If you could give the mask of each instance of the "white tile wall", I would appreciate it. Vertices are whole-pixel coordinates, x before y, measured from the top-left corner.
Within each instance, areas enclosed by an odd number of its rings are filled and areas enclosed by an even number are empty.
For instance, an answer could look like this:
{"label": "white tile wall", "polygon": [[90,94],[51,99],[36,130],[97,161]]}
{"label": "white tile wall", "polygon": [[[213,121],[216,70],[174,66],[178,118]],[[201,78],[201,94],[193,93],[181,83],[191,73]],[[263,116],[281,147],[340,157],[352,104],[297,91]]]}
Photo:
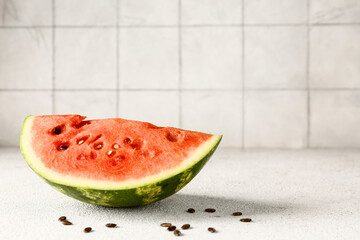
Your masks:
{"label": "white tile wall", "polygon": [[196,0],[198,1],[190,0],[181,0],[182,12],[181,19],[183,24],[187,25],[191,25],[206,24],[204,25],[213,24],[217,25],[222,24],[238,24],[242,23],[242,1],[236,0]]}
{"label": "white tile wall", "polygon": [[307,20],[307,1],[303,0],[271,0],[273,1],[265,0],[244,0],[244,15],[245,13],[244,19],[245,23],[250,24],[283,24],[281,23],[292,24],[305,23]]}
{"label": "white tile wall", "polygon": [[222,147],[261,148],[337,148],[341,147],[360,148],[359,100],[360,78],[360,2],[356,0],[196,0],[80,0],[76,1],[64,0],[0,0],[0,123],[6,129],[0,132],[0,146],[17,146],[23,118],[29,114],[54,114],[77,113],[93,118],[118,117],[148,121],[159,125],[172,126],[224,135]]}
{"label": "white tile wall", "polygon": [[55,92],[55,114],[78,114],[89,117],[87,119],[108,118],[112,118],[116,117],[116,91],[102,91],[88,90],[86,91],[59,91]]}
{"label": "white tile wall", "polygon": [[200,28],[188,28],[183,30],[182,39],[182,65],[183,69],[182,80],[182,87],[185,89],[222,89],[241,88],[242,84],[242,72],[241,63],[242,65],[241,29],[237,28],[225,28],[204,27]]}
{"label": "white tile wall", "polygon": [[125,26],[141,26],[158,25],[169,26],[174,25],[178,25],[179,21],[178,13],[179,9],[179,5],[178,0],[121,0],[119,7],[120,20],[120,25]]}
{"label": "white tile wall", "polygon": [[52,2],[48,0],[33,0],[29,1],[17,0],[0,0],[0,25],[9,26],[52,26]]}
{"label": "white tile wall", "polygon": [[214,134],[223,135],[222,146],[233,147],[242,147],[242,97],[241,92],[235,91],[184,91],[182,94],[182,112],[181,110],[183,127],[186,129],[197,131],[201,131]]}
{"label": "white tile wall", "polygon": [[119,42],[120,50],[119,69],[120,67],[120,86],[124,89],[176,89],[179,84],[179,79],[178,75],[179,69],[178,30],[175,28],[127,28],[125,29],[121,29]]}
{"label": "white tile wall", "polygon": [[305,26],[294,27],[274,26],[269,27],[245,27],[245,85],[248,88],[255,88],[259,89],[268,88],[291,88],[304,89],[306,86],[306,53],[307,45],[306,37],[307,31]]}
{"label": "white tile wall", "polygon": [[0,112],[2,113],[0,119],[0,125],[4,127],[1,129],[0,140],[0,146],[6,146],[4,147],[14,146],[18,146],[19,144],[21,128],[23,122],[25,118],[30,115],[38,115],[51,114],[51,107],[52,97],[50,91],[34,91],[30,92],[16,91],[0,91]]}
{"label": "white tile wall", "polygon": [[311,22],[316,23],[360,23],[360,1],[356,0],[312,0],[311,3],[311,9],[310,13],[311,15]]}
{"label": "white tile wall", "polygon": [[122,91],[120,94],[119,109],[120,117],[134,120],[145,121],[150,122],[156,125],[163,126],[168,126],[179,127],[179,91]]}
{"label": "white tile wall", "polygon": [[314,27],[311,29],[310,60],[310,81],[311,87],[318,88],[360,88],[360,25],[356,26],[324,26]]}
{"label": "white tile wall", "polygon": [[310,142],[312,147],[329,148],[329,147],[340,148],[342,147],[347,148],[360,148],[360,131],[358,130],[360,121],[360,91],[311,91],[311,135]]}
{"label": "white tile wall", "polygon": [[305,91],[250,91],[245,94],[245,112],[244,124],[245,134],[244,143],[246,148],[304,148],[306,145],[306,127],[307,122],[306,93]]}
{"label": "white tile wall", "polygon": [[51,34],[51,30],[34,28],[30,29],[4,28],[6,29],[0,29],[0,88],[5,89],[50,89],[52,85],[52,73]]}
{"label": "white tile wall", "polygon": [[56,11],[55,16],[55,24],[63,26],[96,26],[100,25],[111,26],[116,26],[117,22],[116,17],[117,13],[116,6],[117,8],[116,0],[75,0],[77,1],[69,0],[55,0],[55,7]]}
{"label": "white tile wall", "polygon": [[115,88],[117,80],[116,73],[116,33],[115,29],[89,28],[57,28],[55,38],[55,87],[61,89],[104,89]]}

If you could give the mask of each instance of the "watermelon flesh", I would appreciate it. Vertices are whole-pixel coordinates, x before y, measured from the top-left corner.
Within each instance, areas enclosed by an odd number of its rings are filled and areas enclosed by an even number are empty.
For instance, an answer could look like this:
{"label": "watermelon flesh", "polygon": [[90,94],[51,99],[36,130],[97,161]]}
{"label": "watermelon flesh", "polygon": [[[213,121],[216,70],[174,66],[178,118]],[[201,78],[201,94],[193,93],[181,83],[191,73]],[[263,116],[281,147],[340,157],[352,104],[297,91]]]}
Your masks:
{"label": "watermelon flesh", "polygon": [[20,143],[23,155],[30,167],[48,183],[62,193],[82,201],[94,204],[116,207],[134,206],[148,204],[162,199],[173,194],[181,189],[197,174],[213,153],[221,140],[221,136],[214,135],[168,127],[158,127],[150,123],[120,119],[85,120],[86,117],[78,115],[55,115],[53,116],[30,116],[25,119],[21,136]]}

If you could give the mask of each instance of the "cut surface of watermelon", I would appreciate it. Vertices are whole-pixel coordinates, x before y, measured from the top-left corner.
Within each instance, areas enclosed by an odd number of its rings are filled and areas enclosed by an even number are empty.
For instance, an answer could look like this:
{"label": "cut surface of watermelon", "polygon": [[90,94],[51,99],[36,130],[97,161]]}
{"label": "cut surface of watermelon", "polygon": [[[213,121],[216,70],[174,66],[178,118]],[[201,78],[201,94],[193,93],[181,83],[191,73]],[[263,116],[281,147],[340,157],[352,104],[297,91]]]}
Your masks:
{"label": "cut surface of watermelon", "polygon": [[30,116],[25,119],[21,135],[20,144],[23,155],[30,167],[47,182],[61,192],[85,202],[107,206],[133,206],[147,204],[164,198],[178,191],[193,178],[207,161],[215,150],[221,140],[221,136],[214,135],[168,127],[158,127],[150,123],[120,119],[105,119],[85,121],[85,117],[78,115],[50,115],[48,116]]}

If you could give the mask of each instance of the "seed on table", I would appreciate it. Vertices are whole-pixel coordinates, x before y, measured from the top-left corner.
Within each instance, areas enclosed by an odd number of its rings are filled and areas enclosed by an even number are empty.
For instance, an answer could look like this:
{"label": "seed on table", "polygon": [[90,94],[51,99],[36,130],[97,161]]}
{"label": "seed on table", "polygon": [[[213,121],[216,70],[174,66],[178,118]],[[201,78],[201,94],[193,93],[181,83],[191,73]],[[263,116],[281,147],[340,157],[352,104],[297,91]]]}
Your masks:
{"label": "seed on table", "polygon": [[191,208],[190,208],[186,211],[189,213],[195,213],[195,209]]}
{"label": "seed on table", "polygon": [[86,233],[88,233],[92,231],[92,228],[90,227],[86,227],[83,231]]}
{"label": "seed on table", "polygon": [[243,218],[239,220],[242,222],[249,222],[253,221],[249,218]]}
{"label": "seed on table", "polygon": [[235,212],[231,215],[236,216],[241,216],[242,214],[242,212]]}
{"label": "seed on table", "polygon": [[59,217],[58,221],[62,221],[61,222],[66,220],[66,216],[62,216],[60,217]]}
{"label": "seed on table", "polygon": [[209,227],[208,230],[209,232],[214,233],[216,232],[215,228]]}
{"label": "seed on table", "polygon": [[175,230],[174,233],[175,236],[180,236],[181,234],[182,233],[178,230]]}
{"label": "seed on table", "polygon": [[204,210],[206,211],[204,212],[213,213],[216,211],[216,210],[212,208],[208,208]]}
{"label": "seed on table", "polygon": [[170,223],[163,223],[159,225],[162,227],[169,227],[173,225]]}
{"label": "seed on table", "polygon": [[117,225],[118,224],[112,223],[107,223],[105,226],[109,228],[115,228]]}
{"label": "seed on table", "polygon": [[185,224],[181,227],[183,230],[188,229],[190,228],[190,224]]}
{"label": "seed on table", "polygon": [[66,220],[65,220],[61,222],[63,223],[61,224],[66,225],[72,225],[72,223]]}
{"label": "seed on table", "polygon": [[169,231],[174,231],[176,228],[176,226],[171,226],[166,229]]}

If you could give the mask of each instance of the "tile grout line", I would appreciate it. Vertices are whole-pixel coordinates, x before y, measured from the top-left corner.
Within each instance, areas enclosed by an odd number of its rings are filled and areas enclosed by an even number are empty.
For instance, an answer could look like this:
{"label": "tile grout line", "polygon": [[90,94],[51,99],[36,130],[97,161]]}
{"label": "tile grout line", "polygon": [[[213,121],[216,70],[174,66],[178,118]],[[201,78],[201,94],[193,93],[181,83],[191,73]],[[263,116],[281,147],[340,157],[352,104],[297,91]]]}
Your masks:
{"label": "tile grout line", "polygon": [[310,148],[310,144],[311,124],[311,109],[310,88],[310,0],[307,0],[307,25],[306,32],[307,30],[306,37],[306,47],[307,45],[306,52],[306,88],[307,92],[306,97],[306,109],[307,113],[306,124],[306,144],[305,148]]}
{"label": "tile grout line", "polygon": [[[290,24],[286,23],[282,24],[280,23],[266,24],[260,23],[262,24],[196,24],[192,25],[188,24],[180,24],[181,28],[214,27],[244,27],[242,26],[249,27],[287,27],[312,26],[320,27],[333,26],[360,26],[360,23],[308,23]],[[96,26],[86,25],[78,25],[80,26],[72,25],[57,25],[56,28],[114,28],[118,28],[116,27],[125,28],[178,28],[178,25],[122,25],[100,25]],[[22,28],[53,28],[53,26],[49,26],[45,25],[41,26],[37,25],[32,26],[20,25],[19,26],[13,25],[4,25],[0,27],[0,29],[5,28],[3,29],[7,29],[15,28],[13,29]]]}
{"label": "tile grout line", "polygon": [[178,87],[178,98],[179,104],[178,102],[179,120],[179,128],[183,128],[182,117],[182,69],[182,28],[181,24],[182,20],[182,0],[178,0],[178,47],[179,63],[178,61],[179,67]]}
{"label": "tile grout line", "polygon": [[244,6],[245,1],[243,0],[242,1],[241,20],[242,21],[241,32],[241,47],[242,51],[241,56],[241,87],[242,85],[241,92],[241,101],[242,99],[241,108],[242,113],[241,122],[242,120],[241,127],[241,142],[242,140],[241,147],[243,149],[245,149],[245,61],[245,28],[244,30],[245,22],[244,24],[245,15],[244,17],[245,12],[244,7],[245,9],[245,4]]}
{"label": "tile grout line", "polygon": [[120,109],[119,111],[120,99],[120,66],[119,59],[120,55],[119,38],[120,31],[119,22],[119,10],[120,12],[119,5],[120,7],[119,1],[121,0],[116,0],[116,83],[115,106],[115,116],[118,118],[120,114],[119,115]]}
{"label": "tile grout line", "polygon": [[52,33],[52,87],[51,91],[52,105],[51,110],[52,108],[52,114],[55,114],[56,112],[55,105],[55,81],[56,75],[55,77],[56,72],[56,68],[55,66],[56,60],[55,53],[56,55],[55,40],[55,18],[56,20],[55,11],[56,13],[55,4],[55,0],[52,0],[52,29],[51,27]]}
{"label": "tile grout line", "polygon": [[[274,92],[287,91],[308,92],[307,88],[302,89],[290,88],[278,88],[280,89],[271,88],[265,89],[267,88],[246,88],[244,91],[247,92]],[[218,92],[242,92],[244,90],[239,88],[227,89],[210,89],[204,88],[202,89],[182,89],[181,92]],[[309,88],[309,91],[320,91],[324,92],[343,91],[348,91],[359,92],[360,88],[335,88],[331,89],[323,88]],[[54,89],[54,92],[79,91],[89,92],[94,91],[117,91],[116,87],[111,89]],[[22,92],[35,91],[47,91],[51,92],[53,90],[52,88],[38,89],[16,89],[12,88],[10,89],[0,89],[0,92],[19,92],[24,91]],[[150,91],[178,91],[178,89],[162,89],[158,88],[140,89],[121,89],[120,87],[119,91],[145,91],[143,92]]]}

